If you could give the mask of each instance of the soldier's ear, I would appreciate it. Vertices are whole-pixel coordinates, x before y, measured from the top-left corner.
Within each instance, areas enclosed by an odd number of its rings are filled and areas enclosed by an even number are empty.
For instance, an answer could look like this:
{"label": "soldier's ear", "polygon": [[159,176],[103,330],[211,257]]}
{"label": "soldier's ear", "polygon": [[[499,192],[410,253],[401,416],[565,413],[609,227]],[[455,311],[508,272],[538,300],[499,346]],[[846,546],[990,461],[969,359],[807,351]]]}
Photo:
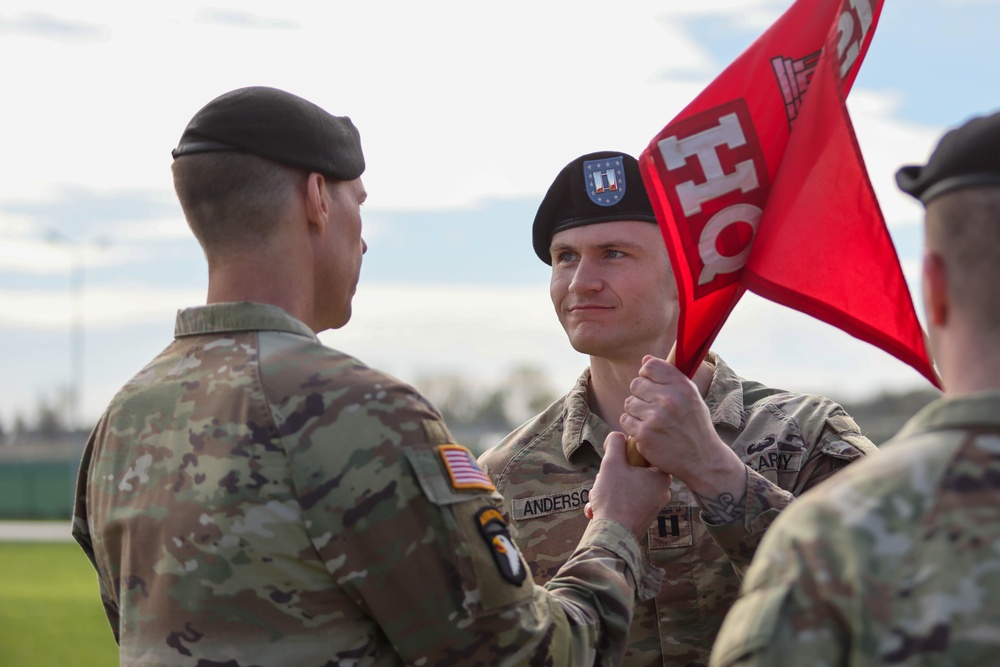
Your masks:
{"label": "soldier's ear", "polygon": [[948,292],[948,284],[946,266],[940,255],[928,249],[924,252],[922,278],[924,305],[928,326],[940,327],[947,324],[950,306]]}
{"label": "soldier's ear", "polygon": [[313,172],[307,175],[304,206],[307,219],[311,225],[315,225],[322,234],[325,229],[329,219],[331,202],[325,177],[317,172]]}

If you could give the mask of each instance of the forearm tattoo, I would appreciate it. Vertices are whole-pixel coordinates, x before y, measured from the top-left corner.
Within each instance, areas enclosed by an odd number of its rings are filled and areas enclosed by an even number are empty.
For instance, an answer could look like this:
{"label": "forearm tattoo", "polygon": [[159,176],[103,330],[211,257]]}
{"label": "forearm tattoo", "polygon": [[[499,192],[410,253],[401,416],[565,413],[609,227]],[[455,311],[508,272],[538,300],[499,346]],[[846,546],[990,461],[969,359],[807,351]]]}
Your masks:
{"label": "forearm tattoo", "polygon": [[736,501],[732,493],[724,492],[714,499],[695,494],[698,505],[702,508],[702,518],[705,523],[711,525],[722,525],[742,518],[745,514],[746,495]]}

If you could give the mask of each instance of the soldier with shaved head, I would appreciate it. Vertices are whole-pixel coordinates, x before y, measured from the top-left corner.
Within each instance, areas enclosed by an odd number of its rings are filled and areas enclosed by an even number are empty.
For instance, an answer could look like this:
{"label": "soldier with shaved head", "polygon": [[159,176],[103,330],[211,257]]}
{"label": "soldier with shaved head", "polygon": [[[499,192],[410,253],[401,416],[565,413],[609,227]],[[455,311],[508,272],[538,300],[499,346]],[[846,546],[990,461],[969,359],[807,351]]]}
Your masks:
{"label": "soldier with shaved head", "polygon": [[360,178],[366,166],[354,123],[284,91],[253,86],[215,98],[192,118],[173,153],[174,186],[190,227],[204,250],[209,272],[207,304],[179,311],[173,341],[117,393],[87,442],[79,474],[73,533],[97,570],[101,596],[124,666],[507,665],[614,665],[623,655],[636,598],[656,591],[661,573],[644,562],[637,538],[669,497],[670,475],[628,466],[623,442],[613,442],[592,495],[592,520],[569,561],[544,587],[535,584],[508,532],[495,487],[466,448],[455,442],[437,410],[406,384],[318,341],[317,332],[347,324],[365,251],[360,209],[368,194]]}
{"label": "soldier with shaved head", "polygon": [[1000,639],[1000,281],[1000,113],[974,118],[944,135],[926,165],[904,167],[897,172],[897,185],[924,205],[923,300],[930,343],[944,386],[944,396],[918,412],[884,448],[881,455],[853,467],[807,494],[774,523],[749,570],[742,595],[727,618],[712,655],[713,665],[818,666],[894,664],[974,666],[996,664]]}

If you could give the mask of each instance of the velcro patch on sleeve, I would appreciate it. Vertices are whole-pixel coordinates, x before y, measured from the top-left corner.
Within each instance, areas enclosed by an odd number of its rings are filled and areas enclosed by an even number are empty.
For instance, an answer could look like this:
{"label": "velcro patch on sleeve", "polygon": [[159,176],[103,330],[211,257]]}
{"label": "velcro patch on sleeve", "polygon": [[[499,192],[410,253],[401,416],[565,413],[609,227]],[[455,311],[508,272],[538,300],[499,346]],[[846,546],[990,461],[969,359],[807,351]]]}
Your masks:
{"label": "velcro patch on sleeve", "polygon": [[499,511],[490,507],[484,507],[477,514],[475,519],[480,532],[490,549],[501,576],[507,581],[516,586],[520,586],[526,578],[527,573],[518,551],[511,540],[507,529],[507,525]]}
{"label": "velcro patch on sleeve", "polygon": [[496,490],[495,486],[487,475],[478,464],[475,458],[468,449],[463,446],[455,444],[444,444],[437,447],[449,475],[452,487],[457,490],[477,489],[492,492]]}

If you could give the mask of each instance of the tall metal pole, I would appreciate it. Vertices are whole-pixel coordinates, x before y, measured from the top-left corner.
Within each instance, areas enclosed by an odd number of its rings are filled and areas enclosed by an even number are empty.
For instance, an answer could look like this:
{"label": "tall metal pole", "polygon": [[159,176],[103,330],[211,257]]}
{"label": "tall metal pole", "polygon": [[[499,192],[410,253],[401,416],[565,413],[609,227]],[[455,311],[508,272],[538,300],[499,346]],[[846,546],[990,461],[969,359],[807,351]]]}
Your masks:
{"label": "tall metal pole", "polygon": [[82,418],[82,409],[84,378],[84,309],[84,249],[80,243],[74,241],[71,246],[72,259],[71,274],[71,288],[72,310],[70,345],[70,407],[69,430],[74,431],[83,427]]}
{"label": "tall metal pole", "polygon": [[69,347],[69,394],[66,407],[66,428],[72,432],[83,427],[84,362],[85,328],[85,268],[86,250],[90,242],[76,240],[55,229],[48,229],[46,235],[47,242],[64,245],[68,250],[70,257],[69,284],[71,305]]}

